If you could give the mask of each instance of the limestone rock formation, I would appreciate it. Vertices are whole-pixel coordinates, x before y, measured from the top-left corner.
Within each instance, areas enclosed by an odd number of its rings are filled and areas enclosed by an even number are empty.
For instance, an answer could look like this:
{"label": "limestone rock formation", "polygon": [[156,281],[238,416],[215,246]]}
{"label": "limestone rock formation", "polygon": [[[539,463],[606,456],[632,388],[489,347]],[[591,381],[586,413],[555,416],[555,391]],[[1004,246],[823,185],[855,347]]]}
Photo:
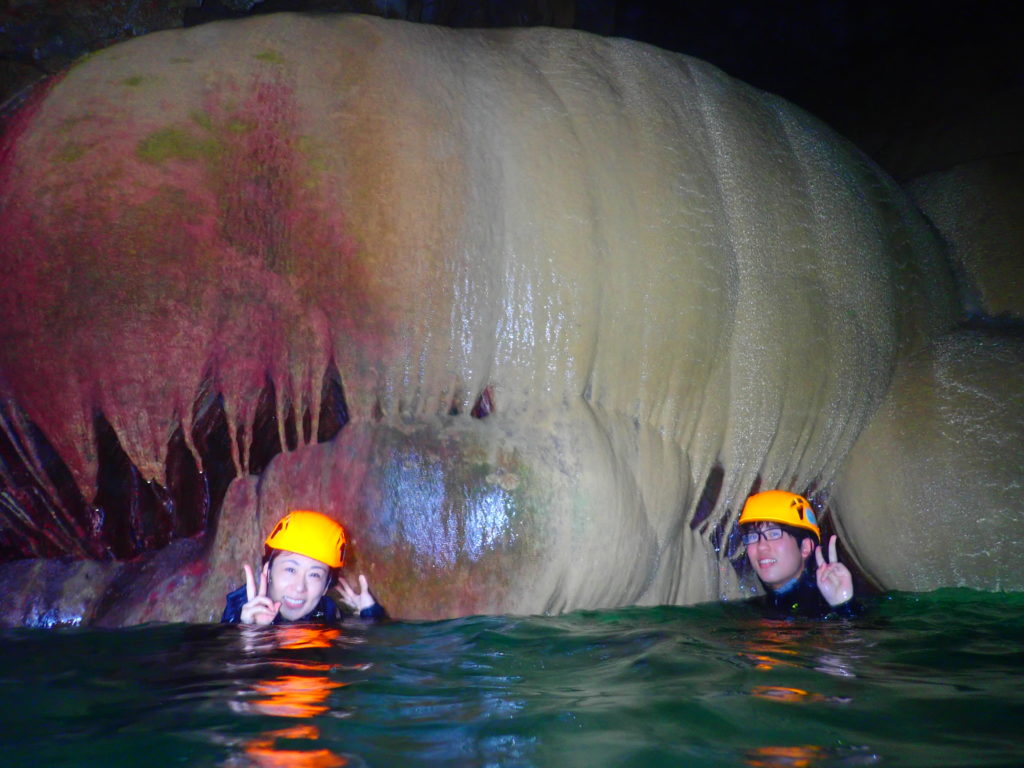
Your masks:
{"label": "limestone rock formation", "polygon": [[[952,330],[959,308],[942,241],[896,185],[858,151],[809,115],[693,59],[634,43],[554,30],[456,31],[367,18],[280,15],[154,34],[101,51],[38,91],[7,129],[0,155],[0,264],[8,290],[0,300],[0,379],[4,400],[3,552],[6,559],[72,557],[80,564],[6,566],[5,622],[67,615],[94,623],[213,619],[272,524],[289,507],[319,508],[345,523],[352,537],[350,566],[368,575],[379,597],[397,617],[442,617],[477,612],[533,612],[734,598],[749,593],[736,557],[735,517],[749,491],[770,485],[805,491],[824,503],[851,447],[887,394],[894,369]],[[65,586],[88,577],[98,584],[90,601]],[[876,543],[871,532],[850,536],[855,558]]]}

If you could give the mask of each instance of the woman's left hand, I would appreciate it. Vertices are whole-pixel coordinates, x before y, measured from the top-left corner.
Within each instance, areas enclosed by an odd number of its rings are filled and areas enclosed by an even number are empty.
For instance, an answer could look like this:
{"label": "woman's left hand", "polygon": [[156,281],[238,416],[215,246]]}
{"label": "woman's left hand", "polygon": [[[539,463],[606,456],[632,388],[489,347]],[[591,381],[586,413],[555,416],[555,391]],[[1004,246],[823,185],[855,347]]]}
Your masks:
{"label": "woman's left hand", "polygon": [[373,606],[377,601],[369,591],[367,581],[364,575],[360,574],[358,578],[359,588],[358,592],[341,576],[336,588],[341,598],[342,602],[357,612]]}

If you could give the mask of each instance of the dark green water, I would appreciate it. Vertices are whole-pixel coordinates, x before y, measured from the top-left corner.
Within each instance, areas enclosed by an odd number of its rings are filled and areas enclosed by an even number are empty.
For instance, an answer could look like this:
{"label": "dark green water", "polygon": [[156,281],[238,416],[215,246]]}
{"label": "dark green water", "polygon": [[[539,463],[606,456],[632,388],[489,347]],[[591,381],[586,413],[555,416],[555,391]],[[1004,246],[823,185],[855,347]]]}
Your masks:
{"label": "dark green water", "polygon": [[168,625],[119,630],[7,630],[0,634],[0,764],[22,766],[554,766],[976,766],[1024,766],[1024,594],[994,595],[964,590],[945,590],[923,595],[895,594],[872,601],[868,617],[845,623],[766,621],[742,606],[636,609],[548,618],[482,617],[443,622],[343,627],[340,631]]}

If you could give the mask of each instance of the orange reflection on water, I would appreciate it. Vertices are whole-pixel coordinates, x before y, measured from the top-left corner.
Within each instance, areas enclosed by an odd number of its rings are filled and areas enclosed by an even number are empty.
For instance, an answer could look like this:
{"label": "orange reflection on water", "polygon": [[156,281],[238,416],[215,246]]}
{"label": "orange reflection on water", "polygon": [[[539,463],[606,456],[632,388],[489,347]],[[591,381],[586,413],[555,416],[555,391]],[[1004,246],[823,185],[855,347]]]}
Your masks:
{"label": "orange reflection on water", "polygon": [[276,627],[276,638],[279,648],[288,649],[327,648],[332,646],[332,641],[340,636],[340,630],[332,627],[304,626],[290,626],[286,625]]}
{"label": "orange reflection on water", "polygon": [[738,654],[752,661],[756,669],[769,670],[779,666],[798,666],[797,662],[788,660],[785,656],[799,656],[802,642],[806,640],[801,631],[790,626],[785,622],[769,620],[764,620],[748,635],[744,636],[743,641],[744,650]]}
{"label": "orange reflection on water", "polygon": [[814,693],[796,688],[781,686],[755,686],[751,691],[751,695],[757,698],[793,703],[806,702],[824,702],[832,704],[847,704],[852,700],[848,697],[834,696],[828,696],[818,693]]}
{"label": "orange reflection on water", "polygon": [[296,718],[311,717],[324,713],[330,708],[324,703],[331,690],[346,685],[341,682],[335,682],[326,677],[317,676],[287,675],[270,680],[257,683],[254,687],[256,691],[268,697],[251,701],[253,708],[264,714]]}
{"label": "orange reflection on water", "polygon": [[759,698],[778,700],[789,702],[795,702],[807,699],[813,700],[820,699],[821,697],[801,689],[788,687],[772,686],[756,686],[751,692],[752,695]]}
{"label": "orange reflection on water", "polygon": [[761,670],[770,670],[781,663],[787,666],[796,666],[788,662],[781,662],[776,658],[768,655],[747,653],[741,653],[742,656],[754,662],[755,668]]}
{"label": "orange reflection on water", "polygon": [[269,732],[248,742],[245,747],[245,754],[254,764],[263,768],[337,768],[348,764],[348,760],[339,756],[327,749],[320,749],[309,751],[279,749],[276,744],[277,739],[303,739],[314,740],[319,738],[319,729],[312,725],[300,725],[289,728]]}
{"label": "orange reflection on water", "polygon": [[747,751],[745,758],[746,764],[752,768],[810,768],[821,761],[827,755],[821,747],[813,745],[805,745],[803,746],[768,746],[756,748]]}
{"label": "orange reflection on water", "polygon": [[[278,661],[276,667],[285,669],[319,674],[287,674],[254,683],[253,689],[263,696],[248,703],[250,707],[261,714],[293,718],[312,718],[330,711],[327,700],[332,690],[347,685],[323,674],[333,669],[334,665],[301,659],[294,661]],[[243,745],[244,754],[251,764],[265,768],[337,768],[348,764],[348,760],[325,748],[305,750],[283,748],[277,744],[281,739],[317,741],[320,737],[319,728],[310,722],[260,734]],[[275,628],[274,645],[279,649],[295,650],[329,648],[341,632],[336,628],[305,626],[284,626]]]}

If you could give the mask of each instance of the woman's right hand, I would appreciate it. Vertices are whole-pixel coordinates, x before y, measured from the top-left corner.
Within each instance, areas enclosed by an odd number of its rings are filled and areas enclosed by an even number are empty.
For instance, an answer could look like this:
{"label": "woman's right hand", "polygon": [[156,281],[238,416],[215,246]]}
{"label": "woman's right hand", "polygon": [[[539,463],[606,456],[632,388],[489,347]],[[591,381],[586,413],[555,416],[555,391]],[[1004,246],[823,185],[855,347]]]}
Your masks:
{"label": "woman's right hand", "polygon": [[240,613],[240,622],[247,624],[268,625],[274,621],[280,608],[280,602],[274,603],[267,595],[269,576],[269,564],[265,564],[261,571],[259,588],[256,587],[253,571],[247,563],[242,566],[245,572],[247,601],[242,607]]}

